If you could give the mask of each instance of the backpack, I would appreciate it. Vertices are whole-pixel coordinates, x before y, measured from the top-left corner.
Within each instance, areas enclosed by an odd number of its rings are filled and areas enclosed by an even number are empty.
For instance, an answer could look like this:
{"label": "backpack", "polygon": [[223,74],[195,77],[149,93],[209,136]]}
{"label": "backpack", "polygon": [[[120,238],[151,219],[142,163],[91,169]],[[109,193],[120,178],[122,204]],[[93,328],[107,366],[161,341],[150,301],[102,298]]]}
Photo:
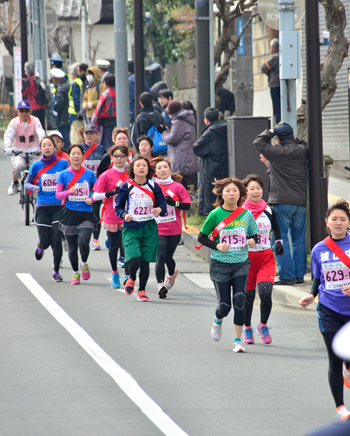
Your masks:
{"label": "backpack", "polygon": [[[148,130],[147,135],[151,136],[153,141],[153,152],[152,150],[153,155],[159,155],[167,152],[168,145],[163,141],[161,133],[157,130],[155,126],[153,126]],[[162,115],[164,119],[164,116],[165,112],[164,111]]]}
{"label": "backpack", "polygon": [[[39,78],[33,79],[35,78],[30,77],[29,79],[34,81],[36,85],[36,97],[32,94],[31,94],[39,105],[48,105],[51,100],[51,95],[44,82]],[[28,85],[23,87],[22,92],[26,89],[30,82],[28,81]]]}

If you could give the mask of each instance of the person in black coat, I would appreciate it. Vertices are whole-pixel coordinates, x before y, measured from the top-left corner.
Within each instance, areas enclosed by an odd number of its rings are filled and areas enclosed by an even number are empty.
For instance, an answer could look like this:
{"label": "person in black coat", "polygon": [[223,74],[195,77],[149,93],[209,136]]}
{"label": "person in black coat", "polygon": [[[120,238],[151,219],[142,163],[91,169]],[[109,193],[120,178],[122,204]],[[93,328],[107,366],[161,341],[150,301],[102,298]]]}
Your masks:
{"label": "person in black coat", "polygon": [[70,86],[67,82],[65,73],[61,69],[54,68],[50,70],[53,81],[56,87],[56,90],[54,98],[53,109],[52,113],[56,120],[57,129],[62,135],[64,139],[64,147],[67,148],[70,146],[70,128],[68,108],[69,108],[69,95]]}
{"label": "person in black coat", "polygon": [[222,87],[218,89],[217,94],[220,98],[220,106],[219,111],[223,113],[228,110],[230,112],[230,116],[232,116],[235,111],[235,101],[234,94],[229,90],[223,87]]}
{"label": "person in black coat", "polygon": [[209,214],[214,208],[213,204],[217,197],[212,193],[214,179],[219,180],[228,177],[228,156],[227,133],[227,124],[219,120],[219,113],[217,109],[209,107],[204,111],[204,121],[207,127],[202,131],[202,135],[193,146],[194,154],[200,157],[200,178],[199,215],[205,216]]}

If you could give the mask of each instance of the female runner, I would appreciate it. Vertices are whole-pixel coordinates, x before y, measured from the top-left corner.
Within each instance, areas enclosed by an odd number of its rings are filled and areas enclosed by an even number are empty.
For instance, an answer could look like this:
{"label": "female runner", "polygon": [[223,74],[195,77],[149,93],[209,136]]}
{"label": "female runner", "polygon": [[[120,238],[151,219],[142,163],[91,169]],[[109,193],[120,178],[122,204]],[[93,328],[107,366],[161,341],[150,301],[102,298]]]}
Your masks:
{"label": "female runner", "polygon": [[[155,269],[158,286],[158,292],[159,298],[166,298],[168,292],[174,285],[178,272],[175,261],[173,258],[176,248],[180,241],[182,233],[182,224],[180,210],[184,211],[189,210],[191,201],[188,192],[181,183],[182,176],[171,172],[171,162],[165,157],[160,156],[152,160],[152,165],[158,178],[157,182],[161,188],[165,197],[167,204],[167,211],[166,216],[156,218],[158,229],[158,245],[157,260]],[[165,263],[168,269],[168,274],[165,280]]]}
{"label": "female runner", "polygon": [[[211,335],[215,341],[220,341],[222,334],[222,320],[229,314],[232,305],[234,308],[234,326],[235,336],[233,346],[233,352],[244,352],[245,350],[241,343],[241,335],[245,318],[245,308],[246,286],[250,262],[248,256],[248,247],[253,248],[257,240],[258,227],[251,212],[240,207],[246,195],[246,189],[237,178],[226,178],[215,182],[213,191],[217,196],[216,207],[208,216],[199,234],[198,241],[211,249],[210,275],[215,287],[218,299],[218,306],[216,310],[214,322],[212,326]],[[232,290],[232,302],[231,299],[231,288]]]}
{"label": "female runner", "polygon": [[253,330],[251,326],[251,320],[257,285],[260,299],[260,322],[257,327],[257,331],[260,336],[261,342],[269,345],[272,341],[267,324],[272,308],[272,292],[275,274],[275,259],[271,249],[270,236],[272,230],[274,232],[275,244],[275,251],[276,255],[283,255],[283,247],[281,237],[281,233],[275,210],[269,207],[262,198],[263,192],[263,181],[259,175],[253,174],[242,181],[243,185],[247,188],[247,198],[243,204],[243,208],[251,211],[255,219],[259,229],[257,243],[254,248],[249,248],[248,256],[251,262],[248,278],[245,308],[245,326],[243,342],[247,344],[254,344]]}
{"label": "female runner", "polygon": [[146,301],[149,299],[146,294],[145,290],[149,275],[149,262],[156,262],[158,243],[158,228],[153,216],[164,216],[167,210],[165,198],[159,185],[151,180],[153,173],[149,162],[147,158],[141,156],[137,156],[128,167],[127,174],[131,180],[123,184],[120,188],[115,207],[115,211],[118,217],[123,218],[124,222],[122,232],[122,236],[125,252],[125,261],[128,262],[129,276],[125,285],[125,292],[129,295],[133,294],[137,272],[140,268],[138,299],[140,301]]}
{"label": "female runner", "polygon": [[[83,133],[84,140],[81,144],[84,150],[84,158],[83,163],[84,167],[91,170],[97,175],[99,166],[102,159],[106,151],[104,147],[100,144],[98,145],[96,141],[99,141],[99,138],[97,128],[93,124],[89,124],[84,128],[79,128],[79,132],[82,136]],[[94,236],[91,245],[92,250],[97,251],[101,250],[99,243],[99,238],[101,227],[100,223],[93,233]],[[102,201],[97,201],[92,204],[92,209],[96,217],[100,218],[100,210]]]}
{"label": "female runner", "polygon": [[82,164],[84,157],[84,150],[82,144],[72,144],[68,150],[68,154],[71,165],[67,170],[61,172],[57,178],[56,189],[56,198],[64,201],[64,205],[60,219],[60,228],[64,234],[68,244],[69,251],[68,255],[73,271],[72,285],[76,285],[80,283],[80,278],[78,262],[78,247],[80,252],[81,258],[82,278],[87,281],[90,277],[90,273],[87,261],[89,256],[91,235],[99,221],[93,212],[91,205],[93,201],[90,197],[90,194],[96,181],[95,175],[93,171],[85,168]]}
{"label": "female runner", "polygon": [[36,260],[41,260],[44,254],[44,250],[51,246],[53,251],[54,267],[52,278],[53,282],[62,282],[62,277],[59,273],[60,264],[62,257],[62,234],[59,228],[59,218],[62,211],[61,202],[55,198],[56,182],[59,173],[67,168],[69,165],[67,160],[58,158],[55,152],[56,148],[52,138],[45,136],[42,140],[40,144],[42,155],[39,160],[33,163],[30,169],[25,185],[26,189],[38,192],[35,214],[35,222],[37,226],[39,241],[35,254]]}
{"label": "female runner", "polygon": [[332,341],[338,330],[350,320],[350,235],[346,233],[350,225],[350,213],[348,203],[343,200],[330,207],[326,214],[326,226],[330,235],[312,248],[311,255],[313,281],[310,295],[301,298],[298,303],[304,308],[314,301],[315,297],[319,294],[319,301],[317,309],[319,321],[319,327],[327,349],[329,362],[328,378],[330,387],[336,406],[336,411],[341,420],[350,419],[350,412],[344,405],[343,385],[350,389],[350,361],[344,361],[335,354],[332,348]]}
{"label": "female runner", "polygon": [[128,157],[128,148],[125,146],[113,146],[109,154],[114,162],[114,164],[112,168],[104,172],[98,179],[94,187],[93,199],[98,201],[103,199],[104,203],[102,211],[102,217],[110,246],[109,249],[109,257],[112,269],[112,287],[116,289],[120,287],[120,280],[117,267],[118,251],[121,247],[121,231],[123,223],[123,219],[118,217],[115,213],[114,208],[119,188],[122,184],[129,179],[125,171],[125,167]]}

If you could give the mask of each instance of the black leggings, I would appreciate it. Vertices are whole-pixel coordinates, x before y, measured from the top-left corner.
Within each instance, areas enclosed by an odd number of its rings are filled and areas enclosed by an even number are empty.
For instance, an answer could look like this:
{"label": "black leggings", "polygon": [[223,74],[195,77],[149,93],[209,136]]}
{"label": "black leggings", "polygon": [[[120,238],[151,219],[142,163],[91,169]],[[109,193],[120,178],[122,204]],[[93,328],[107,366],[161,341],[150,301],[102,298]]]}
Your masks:
{"label": "black leggings", "polygon": [[234,319],[233,321],[235,325],[241,326],[244,324],[245,316],[245,305],[246,291],[247,275],[241,275],[234,278],[227,282],[220,282],[214,281],[214,284],[216,291],[218,299],[218,306],[215,313],[217,319],[221,319],[227,316],[231,309],[231,287],[232,289],[232,305],[234,308]]}
{"label": "black leggings", "polygon": [[[329,361],[328,379],[330,387],[336,406],[337,407],[344,405],[344,397],[343,393],[344,389],[344,384],[343,380],[342,371],[343,360],[336,356],[332,348],[332,342],[336,332],[329,332],[327,333],[323,333],[323,338],[327,349]],[[350,362],[345,362],[346,368],[350,370]]]}
{"label": "black leggings", "polygon": [[[271,311],[272,307],[272,294],[273,284],[269,282],[259,282],[258,285],[258,290],[261,303],[260,306],[260,322],[263,324],[267,324]],[[255,288],[247,291],[245,307],[245,326],[250,328],[253,308],[256,292]]]}
{"label": "black leggings", "polygon": [[49,246],[51,246],[53,253],[54,267],[54,271],[58,273],[59,272],[60,264],[62,257],[62,233],[59,229],[59,223],[57,222],[52,224],[52,227],[37,225],[37,229],[39,238],[39,242],[38,247],[45,251]]}
{"label": "black leggings", "polygon": [[161,236],[160,234],[157,255],[157,260],[155,268],[156,278],[158,283],[163,283],[165,278],[165,263],[167,267],[169,275],[172,276],[174,273],[176,264],[173,258],[177,246],[180,241],[181,235]]}
{"label": "black leggings", "polygon": [[[93,203],[92,204],[92,210],[93,212],[100,221],[100,209],[102,202],[103,201],[97,201]],[[98,239],[100,234],[101,227],[101,223],[99,223],[95,228],[97,229],[93,231],[94,239]]]}
{"label": "black leggings", "polygon": [[117,271],[118,250],[120,249],[121,245],[121,230],[116,231],[118,232],[113,232],[107,231],[107,236],[110,243],[109,256],[111,266],[113,271]]}
{"label": "black leggings", "polygon": [[69,252],[68,254],[71,265],[74,272],[77,272],[79,267],[78,262],[78,246],[80,253],[82,262],[87,262],[90,250],[90,241],[93,230],[92,228],[83,228],[78,230],[78,233],[74,235],[64,235],[68,243],[69,248]]}
{"label": "black leggings", "polygon": [[150,273],[149,262],[142,261],[140,257],[136,257],[128,261],[129,274],[130,278],[134,281],[136,280],[136,276],[138,269],[140,269],[139,278],[139,291],[145,291],[146,286],[149,276]]}

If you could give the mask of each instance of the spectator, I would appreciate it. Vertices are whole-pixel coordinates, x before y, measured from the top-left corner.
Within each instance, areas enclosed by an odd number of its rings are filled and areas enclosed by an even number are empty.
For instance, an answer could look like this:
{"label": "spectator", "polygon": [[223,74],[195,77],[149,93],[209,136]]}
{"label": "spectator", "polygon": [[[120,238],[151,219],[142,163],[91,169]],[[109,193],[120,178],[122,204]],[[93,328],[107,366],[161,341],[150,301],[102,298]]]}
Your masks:
{"label": "spectator", "polygon": [[182,109],[189,110],[191,110],[193,113],[197,124],[197,114],[196,110],[191,101],[183,101],[181,104]]}
{"label": "spectator", "polygon": [[[284,122],[273,130],[266,130],[256,137],[254,145],[269,163],[270,174],[269,181],[270,182],[268,203],[272,205],[276,211],[281,231],[284,249],[284,254],[277,257],[279,280],[274,283],[278,285],[292,285],[296,283],[303,283],[306,270],[306,255],[305,232],[307,189],[307,145],[303,140],[294,137],[293,128]],[[276,135],[277,144],[273,146],[270,140]],[[288,231],[290,231],[292,246],[290,247],[288,236]]]}
{"label": "spectator", "polygon": [[201,158],[200,163],[200,175],[201,181],[200,186],[199,209],[199,215],[207,216],[214,208],[213,204],[217,198],[212,191],[213,187],[213,182],[228,177],[228,157],[227,134],[227,124],[219,120],[219,111],[215,108],[208,107],[204,112],[204,121],[207,127],[202,131],[202,135],[193,146],[194,153]]}
{"label": "spectator", "polygon": [[96,61],[96,65],[99,70],[101,78],[101,84],[102,88],[101,93],[103,93],[106,89],[104,82],[104,78],[109,74],[110,74],[108,70],[110,66],[110,62],[108,60],[100,59]]}
{"label": "spectator", "polygon": [[143,92],[140,96],[141,113],[137,116],[133,132],[132,139],[133,144],[139,152],[137,138],[142,135],[147,135],[151,127],[155,126],[157,130],[161,133],[165,130],[164,123],[164,119],[158,111],[154,109],[153,104],[153,95],[149,92]]}
{"label": "spectator", "polygon": [[100,89],[101,85],[100,80],[100,75],[99,71],[97,67],[91,67],[87,69],[87,80],[89,83],[84,94],[83,103],[83,109],[86,110],[86,119],[88,124],[90,124],[93,113],[97,106],[99,99],[102,94],[102,88]]}
{"label": "spectator", "polygon": [[156,102],[154,106],[156,110],[161,113],[164,118],[166,125],[166,126],[170,131],[172,125],[170,116],[169,115],[166,110],[168,105],[173,99],[173,92],[169,89],[163,89],[159,91],[158,96],[158,102]]}
{"label": "spectator", "polygon": [[106,89],[103,93],[93,114],[91,121],[96,127],[102,127],[102,136],[100,142],[108,152],[113,145],[112,134],[113,130],[116,125],[116,105],[115,82],[115,76],[111,74],[106,75],[104,81]]}
{"label": "spectator", "polygon": [[80,100],[81,90],[83,83],[79,76],[78,69],[78,63],[71,65],[70,74],[73,81],[70,87],[69,94],[69,107],[68,111],[69,115],[69,121],[71,125],[70,130],[70,141],[74,144],[79,143],[80,136],[78,133],[78,129],[84,125],[83,121],[78,119],[78,114],[80,110]]}
{"label": "spectator", "polygon": [[23,85],[22,91],[23,99],[29,101],[31,108],[31,114],[39,119],[42,126],[45,130],[46,104],[42,104],[38,103],[37,98],[37,77],[35,74],[35,68],[33,63],[26,62],[24,67],[26,76]]}
{"label": "spectator", "polygon": [[[134,61],[132,60],[128,60],[129,88],[129,101],[130,121],[131,126],[135,121],[135,86],[134,65]],[[145,78],[145,88],[146,92],[150,92],[150,87],[147,80]]]}
{"label": "spectator", "polygon": [[223,87],[220,87],[217,92],[217,96],[219,96],[220,100],[220,106],[219,111],[223,113],[224,115],[225,111],[229,111],[230,112],[230,116],[232,116],[235,111],[235,101],[234,94],[229,90]]}
{"label": "spectator", "polygon": [[167,89],[168,87],[166,83],[167,82],[162,81],[158,81],[152,86],[150,91],[152,94],[155,101],[157,101],[159,92],[160,90]]}
{"label": "spectator", "polygon": [[171,131],[167,130],[162,133],[162,138],[168,145],[168,158],[171,163],[171,167],[172,171],[178,173],[184,177],[181,182],[186,189],[189,189],[189,185],[194,185],[193,180],[195,175],[199,169],[199,165],[197,157],[193,154],[193,145],[196,140],[196,120],[192,111],[188,111],[181,108],[181,104],[178,100],[171,100],[167,106],[166,111],[170,116],[172,124]]}
{"label": "spectator", "polygon": [[279,124],[281,120],[280,90],[279,67],[279,39],[273,39],[270,44],[270,47],[272,56],[261,67],[261,72],[268,76],[268,85],[270,88],[270,93],[273,106],[273,111],[276,123]]}
{"label": "spectator", "polygon": [[86,88],[88,84],[86,76],[86,72],[89,67],[86,63],[80,63],[78,67],[78,72],[79,76],[83,83],[81,87],[80,102],[80,110],[78,115],[78,119],[83,120],[86,115],[86,110],[83,109],[83,103],[84,95]]}
{"label": "spectator", "polygon": [[58,131],[63,135],[65,148],[69,148],[70,144],[70,129],[68,107],[69,109],[69,96],[68,96],[70,88],[69,84],[67,82],[65,73],[60,69],[54,68],[50,70],[56,90],[55,95],[52,112],[57,126]]}
{"label": "spectator", "polygon": [[61,69],[65,74],[67,82],[68,82],[69,78],[69,76],[65,70],[64,71],[63,66],[64,60],[60,58],[56,57],[51,57],[50,59],[51,69],[54,68]]}

